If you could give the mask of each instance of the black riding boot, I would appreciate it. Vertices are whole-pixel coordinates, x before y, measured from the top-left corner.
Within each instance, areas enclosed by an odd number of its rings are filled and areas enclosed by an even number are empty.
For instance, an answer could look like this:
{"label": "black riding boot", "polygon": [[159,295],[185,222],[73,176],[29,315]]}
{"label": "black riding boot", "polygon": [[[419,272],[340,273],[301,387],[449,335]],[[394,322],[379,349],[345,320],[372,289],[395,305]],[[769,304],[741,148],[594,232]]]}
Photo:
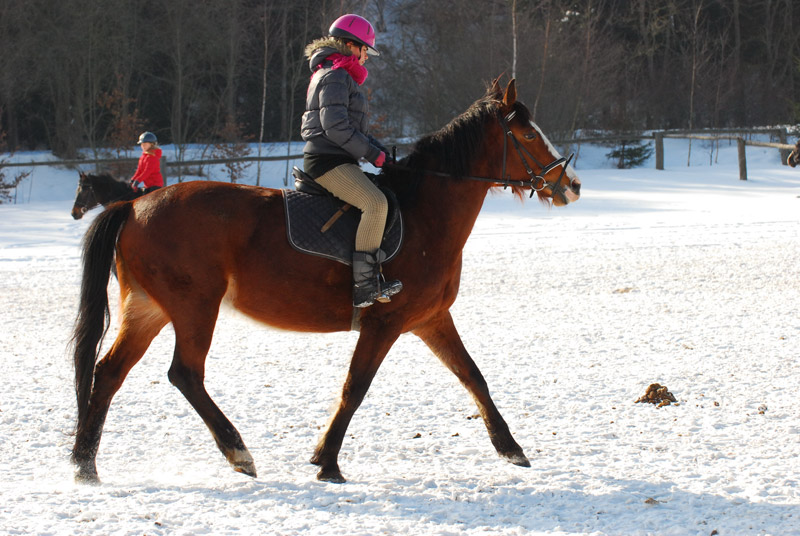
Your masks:
{"label": "black riding boot", "polygon": [[383,303],[391,302],[391,296],[400,292],[403,287],[401,282],[396,280],[386,282],[383,278],[380,264],[386,257],[384,250],[378,249],[375,253],[359,252],[353,252],[353,307],[362,308],[370,306],[376,301]]}

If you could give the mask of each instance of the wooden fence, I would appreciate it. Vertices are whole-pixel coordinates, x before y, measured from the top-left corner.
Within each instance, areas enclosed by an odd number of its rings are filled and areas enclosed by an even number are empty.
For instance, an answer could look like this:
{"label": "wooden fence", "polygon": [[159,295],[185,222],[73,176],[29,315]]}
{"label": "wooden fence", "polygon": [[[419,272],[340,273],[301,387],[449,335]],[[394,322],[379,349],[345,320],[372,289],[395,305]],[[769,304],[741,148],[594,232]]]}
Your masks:
{"label": "wooden fence", "polygon": [[[161,169],[165,179],[165,185],[168,177],[166,172],[167,168],[184,168],[192,166],[198,166],[236,162],[279,161],[302,159],[303,154],[296,154],[292,155],[270,156],[251,156],[232,158],[214,158],[198,160],[188,160],[172,161],[162,155],[161,162]],[[102,165],[114,165],[124,163],[136,164],[139,158],[118,158],[116,159],[85,159],[61,160],[34,162],[8,162],[0,164],[0,168],[11,167],[54,166]]]}
{"label": "wooden fence", "polygon": [[[771,129],[734,129],[691,131],[685,130],[657,131],[650,135],[635,134],[582,138],[566,140],[557,140],[553,142],[559,145],[582,143],[619,143],[623,141],[646,140],[653,140],[655,148],[655,167],[659,170],[664,170],[664,138],[691,139],[716,141],[727,140],[736,140],[738,148],[739,176],[740,180],[747,180],[746,151],[746,146],[764,147],[775,148],[779,150],[779,157],[783,165],[787,165],[787,156],[796,146],[787,143],[787,132],[785,128],[773,128]],[[749,136],[768,134],[772,137],[777,138],[780,142],[765,142],[749,139]]]}
{"label": "wooden fence", "polygon": [[[794,146],[786,143],[786,129],[771,129],[773,130],[737,132],[726,131],[715,133],[673,132],[658,132],[654,133],[656,157],[656,169],[664,170],[664,151],[663,142],[664,138],[674,138],[718,141],[723,140],[736,140],[738,149],[739,180],[747,180],[746,146],[766,147],[779,149],[779,153],[782,164],[786,165],[787,157]],[[741,135],[748,133],[770,133],[775,132],[781,143],[765,142],[747,139]]]}
{"label": "wooden fence", "polygon": [[[657,131],[650,135],[635,134],[579,138],[564,140],[554,140],[555,144],[561,145],[587,143],[616,143],[635,140],[653,140],[655,147],[655,167],[659,170],[664,170],[664,138],[692,139],[716,141],[727,140],[736,140],[738,147],[739,175],[740,180],[747,180],[746,146],[777,148],[780,152],[780,160],[785,165],[789,153],[795,146],[787,143],[787,132],[785,128],[775,128],[773,129],[738,129],[691,131]],[[302,154],[275,156],[248,156],[236,158],[222,158],[195,160],[170,161],[166,157],[162,157],[161,169],[178,168],[237,162],[276,161],[294,160],[303,158]],[[118,159],[88,159],[33,162],[7,162],[0,164],[0,168],[9,167],[54,166],[113,164],[138,162],[138,158],[120,158]],[[778,143],[749,140],[749,136],[761,134],[766,134],[779,139]]]}

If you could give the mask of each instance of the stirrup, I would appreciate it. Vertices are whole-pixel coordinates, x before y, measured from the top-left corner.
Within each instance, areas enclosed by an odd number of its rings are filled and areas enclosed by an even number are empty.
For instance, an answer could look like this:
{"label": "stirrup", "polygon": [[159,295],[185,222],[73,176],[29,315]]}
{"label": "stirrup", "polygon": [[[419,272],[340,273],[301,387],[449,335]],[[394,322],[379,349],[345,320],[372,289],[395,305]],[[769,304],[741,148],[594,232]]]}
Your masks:
{"label": "stirrup", "polygon": [[386,287],[382,287],[379,295],[374,300],[381,303],[387,303],[391,302],[391,297],[399,293],[403,288],[402,282],[398,281],[391,281]]}
{"label": "stirrup", "polygon": [[369,307],[377,301],[381,303],[387,303],[391,301],[391,297],[401,291],[403,287],[401,282],[393,280],[387,283],[381,271],[381,263],[387,255],[380,248],[373,253],[358,251],[353,252],[353,306],[357,308]]}

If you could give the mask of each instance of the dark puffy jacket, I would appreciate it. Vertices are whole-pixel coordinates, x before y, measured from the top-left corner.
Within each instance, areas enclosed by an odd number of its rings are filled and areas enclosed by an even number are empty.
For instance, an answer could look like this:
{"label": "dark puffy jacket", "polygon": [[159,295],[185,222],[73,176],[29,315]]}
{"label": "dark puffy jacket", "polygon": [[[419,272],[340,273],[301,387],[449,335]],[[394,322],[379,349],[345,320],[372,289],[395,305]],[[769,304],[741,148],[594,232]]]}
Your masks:
{"label": "dark puffy jacket", "polygon": [[349,55],[349,50],[343,49],[333,38],[324,38],[314,42],[305,49],[311,70],[315,72],[309,85],[305,112],[302,119],[301,132],[302,139],[306,141],[304,152],[311,154],[326,154],[351,156],[357,160],[363,158],[372,163],[382,154],[379,145],[367,132],[368,102],[355,80],[343,69],[332,69],[332,62],[327,59],[331,54],[338,53]]}

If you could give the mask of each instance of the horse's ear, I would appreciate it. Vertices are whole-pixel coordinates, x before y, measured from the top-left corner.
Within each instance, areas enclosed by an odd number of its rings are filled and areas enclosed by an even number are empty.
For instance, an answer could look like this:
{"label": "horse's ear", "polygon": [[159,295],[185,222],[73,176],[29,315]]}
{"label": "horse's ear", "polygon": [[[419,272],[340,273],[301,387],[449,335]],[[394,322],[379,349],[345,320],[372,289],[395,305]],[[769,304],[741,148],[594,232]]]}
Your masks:
{"label": "horse's ear", "polygon": [[515,79],[511,79],[508,84],[503,99],[503,104],[505,107],[509,107],[513,106],[516,101],[517,95],[516,88]]}
{"label": "horse's ear", "polygon": [[79,177],[82,179],[86,178],[86,174],[83,172],[79,172]]}
{"label": "horse's ear", "polygon": [[500,77],[496,77],[492,82],[489,92],[490,95],[498,95],[501,91],[499,84],[499,81]]}

